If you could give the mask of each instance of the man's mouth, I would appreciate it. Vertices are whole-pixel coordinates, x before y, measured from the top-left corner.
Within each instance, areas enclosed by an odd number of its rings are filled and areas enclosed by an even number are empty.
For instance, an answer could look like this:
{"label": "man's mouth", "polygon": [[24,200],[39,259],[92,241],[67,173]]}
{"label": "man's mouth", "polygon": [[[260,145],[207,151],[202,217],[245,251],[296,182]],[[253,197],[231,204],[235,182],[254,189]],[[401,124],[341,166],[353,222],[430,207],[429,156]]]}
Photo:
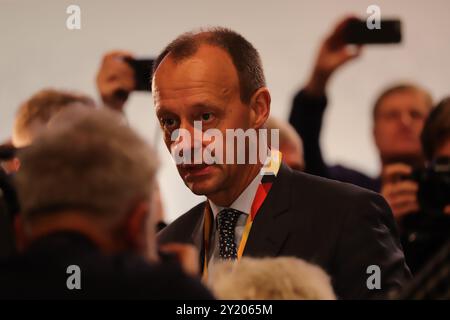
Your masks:
{"label": "man's mouth", "polygon": [[210,173],[212,168],[212,166],[211,165],[203,164],[184,164],[179,166],[182,176],[185,179],[191,179],[201,177],[206,175]]}

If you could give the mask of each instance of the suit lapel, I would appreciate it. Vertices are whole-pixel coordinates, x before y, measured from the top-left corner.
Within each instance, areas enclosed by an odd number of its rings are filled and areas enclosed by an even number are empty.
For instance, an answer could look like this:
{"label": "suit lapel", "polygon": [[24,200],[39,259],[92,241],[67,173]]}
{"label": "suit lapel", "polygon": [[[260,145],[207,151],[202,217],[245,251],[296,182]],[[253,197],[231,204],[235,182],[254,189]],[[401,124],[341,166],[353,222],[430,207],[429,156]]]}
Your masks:
{"label": "suit lapel", "polygon": [[195,245],[198,250],[201,250],[203,246],[203,233],[204,219],[205,209],[207,202],[205,201],[202,206],[199,206],[199,210],[201,210],[200,214],[198,214],[198,218],[196,222],[195,223],[193,231],[191,235],[191,243]]}
{"label": "suit lapel", "polygon": [[199,210],[201,210],[200,214],[197,216],[199,217],[194,227],[193,231],[191,235],[191,243],[195,245],[199,252],[199,260],[200,270],[203,270],[205,255],[204,236],[203,238],[204,228],[205,214],[210,213],[207,209],[208,203],[209,202],[205,201],[202,206],[199,206]]}
{"label": "suit lapel", "polygon": [[290,207],[292,189],[290,181],[290,170],[286,165],[282,164],[270,191],[260,209],[253,223],[244,253],[247,256],[277,256],[281,250],[285,241],[289,235],[290,219],[288,212]]}

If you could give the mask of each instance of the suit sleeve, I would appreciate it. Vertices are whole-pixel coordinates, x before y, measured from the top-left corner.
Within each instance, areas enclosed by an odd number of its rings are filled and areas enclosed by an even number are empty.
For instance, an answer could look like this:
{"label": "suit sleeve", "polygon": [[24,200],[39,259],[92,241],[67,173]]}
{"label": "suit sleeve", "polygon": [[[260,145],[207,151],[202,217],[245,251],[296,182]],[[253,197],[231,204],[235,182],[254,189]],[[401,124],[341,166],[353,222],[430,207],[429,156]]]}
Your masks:
{"label": "suit sleeve", "polygon": [[[370,192],[363,192],[361,196],[353,197],[346,213],[337,246],[336,259],[336,283],[335,289],[339,298],[346,299],[360,299],[387,298],[390,292],[400,289],[410,280],[411,274],[406,264],[392,212],[386,202],[380,195]],[[374,276],[375,272],[371,266],[379,267],[380,285],[379,289],[372,287],[376,284]]]}
{"label": "suit sleeve", "polygon": [[300,90],[294,98],[289,121],[301,137],[303,141],[305,164],[305,171],[308,173],[325,177],[330,178],[330,174],[322,156],[320,145],[320,135],[322,124],[323,115],[327,104],[327,100],[326,96],[316,97],[308,95],[305,90]]}

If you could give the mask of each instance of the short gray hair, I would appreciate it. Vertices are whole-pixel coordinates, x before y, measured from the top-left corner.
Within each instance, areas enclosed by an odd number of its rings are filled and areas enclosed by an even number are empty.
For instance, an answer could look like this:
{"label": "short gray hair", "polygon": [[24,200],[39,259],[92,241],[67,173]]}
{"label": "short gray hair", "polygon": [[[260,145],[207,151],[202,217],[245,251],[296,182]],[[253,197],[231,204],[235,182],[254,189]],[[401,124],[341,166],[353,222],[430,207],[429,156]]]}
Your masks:
{"label": "short gray hair", "polygon": [[135,203],[141,200],[150,200],[157,167],[157,161],[149,145],[128,126],[120,115],[105,109],[70,108],[60,112],[49,124],[48,129],[41,134],[32,145],[19,153],[21,167],[15,179],[22,213],[26,222],[32,222],[39,217],[64,210],[77,210],[88,213],[93,217],[102,219],[113,225],[121,221]]}

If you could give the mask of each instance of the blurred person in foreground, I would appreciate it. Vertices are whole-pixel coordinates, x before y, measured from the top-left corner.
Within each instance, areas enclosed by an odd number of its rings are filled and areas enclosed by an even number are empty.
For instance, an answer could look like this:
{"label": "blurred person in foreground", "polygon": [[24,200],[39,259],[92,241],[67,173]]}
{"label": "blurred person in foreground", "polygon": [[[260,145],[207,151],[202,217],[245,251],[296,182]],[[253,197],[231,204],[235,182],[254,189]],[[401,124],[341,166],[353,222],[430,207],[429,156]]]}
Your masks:
{"label": "blurred person in foreground", "polygon": [[336,300],[331,283],[330,277],[319,267],[297,258],[290,257],[264,258],[261,259],[245,257],[236,263],[230,261],[220,262],[211,268],[211,277],[208,281],[211,289],[217,298],[226,300]]}
{"label": "blurred person in foreground", "polygon": [[[211,295],[198,281],[188,276],[175,260],[187,252],[179,247],[166,248],[174,257],[161,262],[155,243],[155,218],[152,209],[153,186],[158,163],[151,149],[138,135],[124,124],[122,118],[108,110],[75,109],[64,110],[51,121],[48,128],[34,140],[32,145],[19,153],[21,167],[15,178],[21,210],[16,222],[16,234],[20,253],[11,259],[0,262],[0,298],[11,298],[131,298],[154,299],[209,299]],[[78,279],[69,277],[79,269]],[[184,270],[194,271],[185,265]]]}
{"label": "blurred person in foreground", "polygon": [[34,94],[20,105],[16,114],[13,126],[12,139],[3,143],[0,147],[0,165],[4,172],[0,177],[0,187],[1,197],[4,203],[2,213],[3,216],[0,222],[0,232],[4,240],[2,241],[4,245],[0,247],[0,256],[7,256],[15,251],[14,239],[11,236],[13,227],[11,223],[19,210],[13,184],[10,180],[20,168],[20,161],[15,155],[18,149],[29,146],[39,134],[45,130],[49,121],[61,111],[70,108],[78,107],[95,108],[95,103],[91,98],[85,95],[71,91],[52,89],[43,89]]}
{"label": "blurred person in foreground", "polygon": [[304,88],[298,92],[294,99],[289,121],[296,129],[302,138],[304,145],[305,168],[306,172],[325,177],[351,183],[382,193],[391,207],[397,222],[404,216],[418,210],[417,193],[418,184],[410,180],[394,185],[388,183],[394,175],[411,173],[413,169],[423,167],[424,159],[421,149],[420,136],[425,121],[432,108],[432,100],[428,92],[418,85],[406,83],[399,83],[387,88],[380,95],[373,106],[373,136],[379,155],[382,167],[379,177],[373,178],[352,169],[338,165],[332,166],[327,165],[324,161],[319,141],[323,118],[327,103],[327,88],[332,77],[341,67],[360,56],[361,46],[349,46],[345,41],[344,31],[347,25],[353,18],[346,18],[339,22],[321,45],[312,73]]}
{"label": "blurred person in foreground", "polygon": [[[70,108],[76,107],[97,108],[93,99],[86,95],[72,91],[48,88],[39,91],[33,95],[19,106],[15,119],[13,129],[12,138],[9,144],[4,144],[5,146],[9,145],[16,148],[22,148],[28,146],[34,141],[35,137],[45,130],[49,121],[61,111]],[[164,211],[158,184],[155,182],[155,210],[157,217],[157,227],[159,231],[167,225],[164,222]],[[20,161],[15,157],[6,161],[2,161],[1,164],[5,171],[10,174],[18,171],[20,167]]]}
{"label": "blurred person in foreground", "polygon": [[[177,242],[195,244],[202,254],[198,262],[204,277],[208,278],[208,266],[222,260],[238,260],[244,256],[265,257],[292,256],[314,262],[329,273],[337,296],[343,299],[365,299],[380,296],[395,288],[401,287],[410,277],[399,242],[391,212],[383,197],[368,190],[295,171],[279,161],[278,152],[267,154],[267,144],[263,150],[267,158],[237,162],[236,157],[250,154],[250,145],[257,146],[265,141],[255,134],[254,141],[241,144],[241,148],[223,140],[228,134],[263,129],[270,112],[271,97],[266,83],[259,53],[243,36],[231,30],[219,27],[180,35],[164,49],[155,61],[152,81],[154,105],[168,151],[187,155],[176,166],[187,187],[195,194],[206,196],[205,200],[181,216],[158,234],[158,243]],[[201,123],[203,132],[213,128],[223,143],[213,151],[217,154],[234,153],[233,161],[191,162],[192,155],[211,149],[211,140],[201,134],[195,122]],[[377,264],[383,271],[380,290],[371,290],[367,285],[367,267]],[[267,162],[273,165],[265,172]]]}

